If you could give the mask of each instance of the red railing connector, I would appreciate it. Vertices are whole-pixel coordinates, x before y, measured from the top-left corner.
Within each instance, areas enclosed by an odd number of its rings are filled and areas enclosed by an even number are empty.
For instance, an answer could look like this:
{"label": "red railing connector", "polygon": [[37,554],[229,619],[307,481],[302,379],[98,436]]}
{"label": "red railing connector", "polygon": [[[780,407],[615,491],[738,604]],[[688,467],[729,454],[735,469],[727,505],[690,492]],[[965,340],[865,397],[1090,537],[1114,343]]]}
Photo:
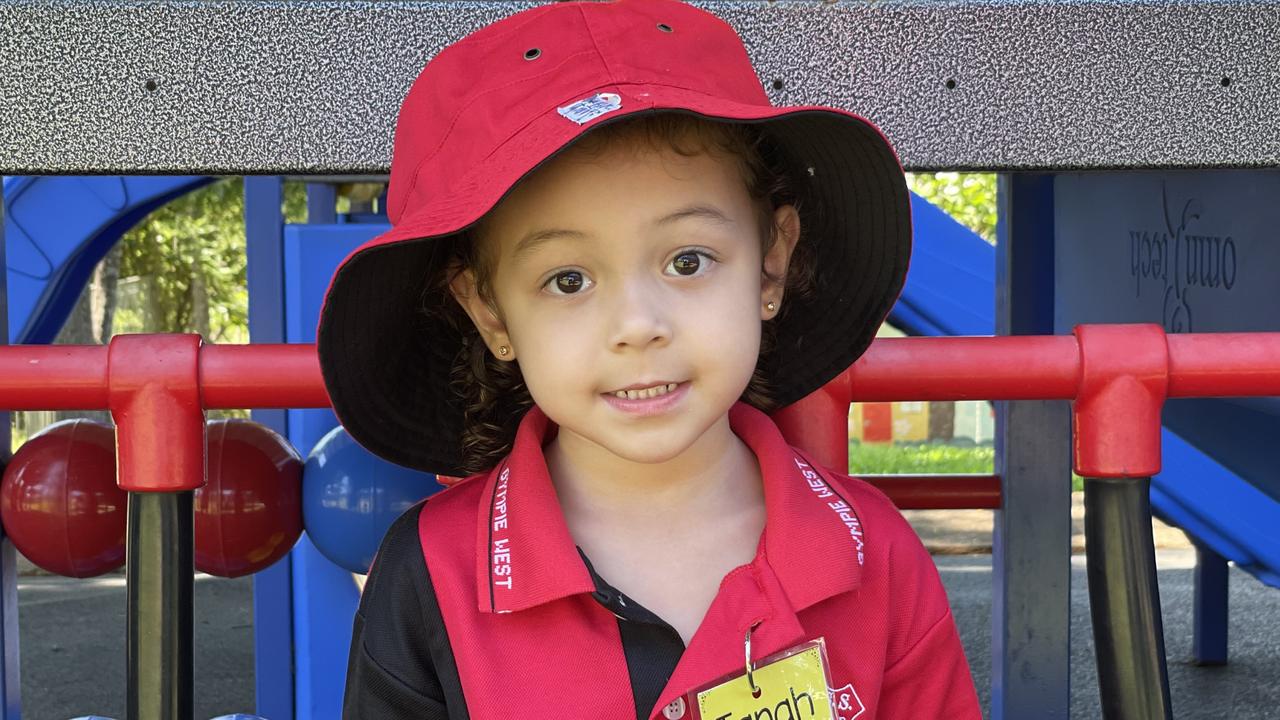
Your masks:
{"label": "red railing connector", "polygon": [[1080,352],[1080,381],[1073,407],[1075,472],[1083,477],[1148,477],[1159,472],[1161,464],[1161,410],[1167,395],[1169,379],[1169,357],[1168,344],[1163,328],[1154,324],[1117,324],[1113,325],[1077,325],[1074,330]]}
{"label": "red railing connector", "polygon": [[846,472],[849,465],[849,445],[848,420],[851,397],[849,385],[850,373],[846,372],[802,399],[778,410],[772,416],[780,431],[790,444],[804,447],[810,454],[810,461],[841,472]]}
{"label": "red railing connector", "polygon": [[193,490],[205,483],[205,435],[199,383],[200,336],[193,334],[119,335],[112,338],[108,350],[108,406],[116,423],[117,443],[117,482],[125,491],[162,492]]}

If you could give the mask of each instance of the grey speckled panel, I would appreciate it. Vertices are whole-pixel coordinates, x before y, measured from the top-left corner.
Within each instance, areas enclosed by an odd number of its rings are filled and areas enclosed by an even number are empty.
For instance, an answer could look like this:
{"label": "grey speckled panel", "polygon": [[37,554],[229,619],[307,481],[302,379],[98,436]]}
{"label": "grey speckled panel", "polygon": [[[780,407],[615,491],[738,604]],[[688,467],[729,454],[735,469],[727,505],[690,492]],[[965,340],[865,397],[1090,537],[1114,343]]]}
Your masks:
{"label": "grey speckled panel", "polygon": [[[739,29],[776,104],[839,104],[880,122],[909,168],[988,169],[1234,167],[1280,166],[1280,0],[1257,2],[981,2],[698,1]],[[359,173],[387,171],[398,104],[422,65],[444,45],[486,23],[537,2],[114,2],[6,0],[0,3],[0,173]]]}

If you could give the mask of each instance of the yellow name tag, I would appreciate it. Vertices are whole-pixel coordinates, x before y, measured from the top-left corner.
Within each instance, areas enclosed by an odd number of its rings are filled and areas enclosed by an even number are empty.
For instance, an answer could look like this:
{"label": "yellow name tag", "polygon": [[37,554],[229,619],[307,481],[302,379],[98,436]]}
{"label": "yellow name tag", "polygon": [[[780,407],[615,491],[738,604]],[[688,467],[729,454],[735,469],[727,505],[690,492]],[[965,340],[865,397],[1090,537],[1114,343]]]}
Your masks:
{"label": "yellow name tag", "polygon": [[802,650],[783,658],[760,666],[753,671],[753,678],[760,691],[759,697],[754,697],[748,678],[743,674],[728,681],[696,693],[696,700],[701,720],[833,720],[834,717],[828,692],[828,679],[822,643],[818,641]]}

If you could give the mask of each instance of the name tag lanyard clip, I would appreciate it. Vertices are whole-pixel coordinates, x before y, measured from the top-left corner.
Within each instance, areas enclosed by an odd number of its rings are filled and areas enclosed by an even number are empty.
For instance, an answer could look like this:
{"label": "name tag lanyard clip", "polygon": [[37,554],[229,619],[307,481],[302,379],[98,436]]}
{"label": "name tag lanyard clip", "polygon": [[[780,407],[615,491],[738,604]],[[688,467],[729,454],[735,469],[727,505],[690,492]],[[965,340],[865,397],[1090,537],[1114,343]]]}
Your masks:
{"label": "name tag lanyard clip", "polygon": [[756,684],[754,678],[754,665],[752,661],[751,646],[751,637],[753,629],[759,625],[759,621],[755,621],[746,630],[744,642],[746,677],[749,683],[753,697],[760,697],[762,690]]}

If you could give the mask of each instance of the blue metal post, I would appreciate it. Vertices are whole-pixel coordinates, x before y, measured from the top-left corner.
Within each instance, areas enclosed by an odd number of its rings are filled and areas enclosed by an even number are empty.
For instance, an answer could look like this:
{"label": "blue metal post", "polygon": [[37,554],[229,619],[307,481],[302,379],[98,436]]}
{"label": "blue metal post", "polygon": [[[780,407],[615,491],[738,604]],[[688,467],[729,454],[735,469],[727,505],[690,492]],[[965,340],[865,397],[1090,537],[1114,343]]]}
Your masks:
{"label": "blue metal post", "polygon": [[[5,537],[0,542],[0,643],[3,647],[0,659],[0,717],[4,720],[17,720],[21,719],[20,682],[19,623],[17,588],[17,554],[12,541]],[[0,423],[4,423],[0,435],[0,441],[6,450],[4,454],[6,463],[9,455],[7,450],[11,442],[9,413],[0,413]]]}
{"label": "blue metal post", "polygon": [[306,186],[307,206],[307,224],[333,224],[337,222],[336,203],[337,196],[335,184],[326,182],[307,182]]}
{"label": "blue metal post", "polygon": [[[20,720],[20,672],[17,588],[16,577],[17,560],[15,546],[6,536],[0,539],[0,717],[4,720]],[[7,266],[5,252],[5,208],[3,183],[0,179],[0,344],[8,344],[8,327]],[[0,459],[6,465],[11,455],[11,434],[10,413],[0,411]]]}
{"label": "blue metal post", "polygon": [[[340,717],[351,638],[349,634],[359,601],[359,588],[351,573],[330,561],[305,534],[293,551],[295,671],[295,713],[297,720],[336,720]],[[354,248],[388,227],[385,216],[372,216],[367,213],[336,213],[336,188],[330,184],[311,183],[308,188],[308,224],[286,226],[284,235],[286,303],[289,309],[286,321],[286,337],[289,342],[313,342],[327,284],[340,262]],[[338,421],[329,409],[294,409],[289,411],[290,441],[299,449],[312,448]]]}
{"label": "blue metal post", "polygon": [[[282,204],[284,182],[277,176],[246,176],[244,182],[250,339],[256,343],[279,343],[285,341],[285,319]],[[273,720],[291,720],[294,716],[292,555],[287,555],[272,566],[254,575],[255,686],[257,713]],[[288,437],[287,414],[285,410],[253,410],[252,418]]]}
{"label": "blue metal post", "polygon": [[[995,512],[993,544],[992,667],[991,719],[1037,718],[1066,720],[1069,716],[1070,636],[1070,407],[1066,401],[996,402],[995,470],[1002,480],[1003,508]],[[1053,332],[1054,282],[1053,176],[1040,174],[1005,174],[998,176],[999,209],[996,276],[996,330],[999,335],[1049,334]]]}
{"label": "blue metal post", "polygon": [[1205,546],[1196,543],[1197,559],[1194,577],[1193,662],[1199,665],[1225,665],[1228,661],[1229,571],[1226,559]]}

